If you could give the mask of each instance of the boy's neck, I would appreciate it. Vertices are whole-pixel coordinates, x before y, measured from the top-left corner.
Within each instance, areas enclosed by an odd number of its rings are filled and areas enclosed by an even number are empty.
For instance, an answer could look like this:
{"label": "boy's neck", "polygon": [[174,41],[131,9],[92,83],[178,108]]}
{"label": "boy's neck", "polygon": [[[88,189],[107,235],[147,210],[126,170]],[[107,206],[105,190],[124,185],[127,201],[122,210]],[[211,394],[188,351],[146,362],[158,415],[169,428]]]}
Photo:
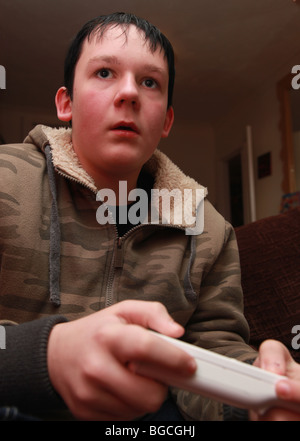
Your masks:
{"label": "boy's neck", "polygon": [[124,205],[124,201],[128,201],[128,195],[132,189],[137,188],[138,184],[138,174],[133,176],[127,177],[123,175],[119,175],[114,177],[110,176],[106,179],[105,177],[101,177],[101,179],[94,180],[98,190],[105,189],[109,189],[113,191],[116,198],[116,205]]}

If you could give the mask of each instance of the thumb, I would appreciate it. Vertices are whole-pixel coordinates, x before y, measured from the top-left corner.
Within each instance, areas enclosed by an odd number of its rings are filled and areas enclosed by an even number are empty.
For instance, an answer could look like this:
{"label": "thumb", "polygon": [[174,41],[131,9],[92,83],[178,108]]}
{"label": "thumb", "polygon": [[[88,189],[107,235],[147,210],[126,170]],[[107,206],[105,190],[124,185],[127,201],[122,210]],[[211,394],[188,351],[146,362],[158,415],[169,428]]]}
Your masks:
{"label": "thumb", "polygon": [[287,349],[281,342],[275,340],[269,339],[271,340],[265,340],[261,345],[259,349],[259,356],[255,364],[264,369],[275,373],[281,375],[286,375],[287,367],[290,361],[291,361],[291,357]]}

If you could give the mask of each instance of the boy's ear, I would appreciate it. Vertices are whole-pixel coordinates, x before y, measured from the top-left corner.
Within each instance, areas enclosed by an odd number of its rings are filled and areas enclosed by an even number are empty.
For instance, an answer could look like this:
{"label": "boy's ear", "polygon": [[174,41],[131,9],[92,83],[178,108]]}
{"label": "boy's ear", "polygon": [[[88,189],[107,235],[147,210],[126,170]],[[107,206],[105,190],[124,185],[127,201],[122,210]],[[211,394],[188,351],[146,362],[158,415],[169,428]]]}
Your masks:
{"label": "boy's ear", "polygon": [[66,87],[61,87],[57,92],[56,94],[55,101],[57,111],[57,115],[60,120],[63,121],[71,121],[72,117],[72,104],[71,99],[67,90]]}
{"label": "boy's ear", "polygon": [[162,134],[162,138],[167,138],[172,127],[174,120],[174,110],[172,106],[170,106],[167,110],[166,116],[165,120]]}

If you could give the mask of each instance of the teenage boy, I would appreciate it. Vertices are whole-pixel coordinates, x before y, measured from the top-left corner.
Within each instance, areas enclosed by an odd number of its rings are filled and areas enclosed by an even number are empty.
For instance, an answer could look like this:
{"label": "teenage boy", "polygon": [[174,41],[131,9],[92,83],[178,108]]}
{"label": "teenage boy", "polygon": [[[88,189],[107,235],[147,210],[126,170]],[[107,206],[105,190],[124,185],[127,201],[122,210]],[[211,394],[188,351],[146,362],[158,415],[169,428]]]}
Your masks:
{"label": "teenage boy", "polygon": [[[181,390],[171,389],[172,397],[165,402],[168,386],[137,374],[139,362],[148,362],[156,369],[162,369],[188,377],[196,370],[193,358],[148,332],[148,328],[175,337],[183,336],[189,342],[243,361],[253,361],[258,355],[247,345],[248,327],[243,315],[237,247],[232,227],[204,200],[204,229],[201,235],[187,235],[187,224],[174,222],[177,206],[170,207],[173,215],[169,222],[125,224],[116,215],[114,223],[97,223],[96,212],[101,203],[96,196],[100,189],[110,189],[119,201],[119,182],[125,182],[128,194],[138,186],[150,194],[152,189],[204,190],[195,181],[185,176],[157,147],[161,137],[167,137],[173,124],[172,92],[174,79],[174,56],[170,43],[153,25],[130,14],[121,13],[97,18],[86,24],[72,43],[65,64],[65,86],[59,89],[56,96],[57,113],[61,120],[70,122],[72,128],[56,130],[40,125],[31,132],[23,145],[1,146],[1,313],[6,333],[6,349],[0,352],[0,401],[6,412],[14,405],[22,412],[38,415],[67,408],[75,418],[108,420],[146,418],[211,420],[231,418],[236,412],[220,403]],[[255,363],[264,368],[287,374],[290,379],[278,386],[278,393],[290,399],[300,401],[300,369],[280,343],[271,341],[264,344]],[[280,409],[269,412],[264,418],[297,419],[298,415]],[[152,415],[160,408],[159,416]]]}

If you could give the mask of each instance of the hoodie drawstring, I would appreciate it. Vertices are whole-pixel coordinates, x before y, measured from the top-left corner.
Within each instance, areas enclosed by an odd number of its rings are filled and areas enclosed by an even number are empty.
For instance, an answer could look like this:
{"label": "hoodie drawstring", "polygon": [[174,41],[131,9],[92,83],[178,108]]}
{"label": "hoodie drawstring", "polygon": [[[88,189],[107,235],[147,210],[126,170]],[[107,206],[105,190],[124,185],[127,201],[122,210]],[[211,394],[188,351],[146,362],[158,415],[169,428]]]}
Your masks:
{"label": "hoodie drawstring", "polygon": [[190,235],[190,245],[191,253],[190,257],[187,271],[184,278],[184,289],[186,296],[189,300],[189,301],[194,302],[197,300],[197,295],[194,290],[193,287],[192,283],[191,278],[192,267],[195,259],[196,253],[196,236],[192,235]]}
{"label": "hoodie drawstring", "polygon": [[61,238],[57,199],[55,176],[52,159],[52,153],[50,147],[50,145],[46,145],[45,150],[49,180],[50,189],[52,197],[52,201],[50,223],[50,249],[49,268],[50,290],[50,302],[56,306],[60,306],[61,302],[60,297],[60,288],[59,284],[60,276],[60,242]]}

